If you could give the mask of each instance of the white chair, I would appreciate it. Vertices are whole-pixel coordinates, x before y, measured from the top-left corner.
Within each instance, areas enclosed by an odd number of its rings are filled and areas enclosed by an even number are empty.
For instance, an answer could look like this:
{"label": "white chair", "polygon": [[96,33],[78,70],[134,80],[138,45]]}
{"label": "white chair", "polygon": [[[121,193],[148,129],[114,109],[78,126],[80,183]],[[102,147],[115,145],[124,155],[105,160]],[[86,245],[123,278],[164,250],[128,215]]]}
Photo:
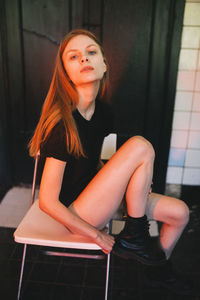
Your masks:
{"label": "white chair", "polygon": [[[31,206],[27,213],[19,225],[14,233],[14,238],[15,242],[24,244],[24,248],[22,260],[20,276],[17,299],[19,300],[20,298],[23,274],[27,247],[27,245],[31,245],[48,246],[52,247],[76,249],[89,250],[102,250],[98,245],[94,243],[88,238],[84,237],[80,235],[74,234],[67,230],[65,226],[59,223],[44,212],[40,210],[39,205],[39,201],[38,199],[34,201],[35,195],[36,175],[39,156],[36,157],[35,164],[32,189],[32,201]],[[116,134],[111,134],[104,139],[101,156],[102,159],[109,159],[113,155],[116,150]],[[100,259],[105,258],[104,254],[101,255],[87,254],[69,253],[63,252],[45,251],[45,254],[50,255],[73,257]],[[110,263],[110,254],[108,254],[107,257],[106,279],[105,286],[105,300],[107,300],[108,294],[109,273]]]}

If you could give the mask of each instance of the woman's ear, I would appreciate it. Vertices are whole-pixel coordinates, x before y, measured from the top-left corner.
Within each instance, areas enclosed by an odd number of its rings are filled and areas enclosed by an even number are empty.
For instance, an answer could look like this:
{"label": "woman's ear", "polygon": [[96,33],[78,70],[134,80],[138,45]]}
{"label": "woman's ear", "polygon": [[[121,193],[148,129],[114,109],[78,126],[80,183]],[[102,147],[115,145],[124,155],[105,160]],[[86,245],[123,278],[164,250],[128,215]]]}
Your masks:
{"label": "woman's ear", "polygon": [[107,70],[107,67],[104,61],[104,74]]}

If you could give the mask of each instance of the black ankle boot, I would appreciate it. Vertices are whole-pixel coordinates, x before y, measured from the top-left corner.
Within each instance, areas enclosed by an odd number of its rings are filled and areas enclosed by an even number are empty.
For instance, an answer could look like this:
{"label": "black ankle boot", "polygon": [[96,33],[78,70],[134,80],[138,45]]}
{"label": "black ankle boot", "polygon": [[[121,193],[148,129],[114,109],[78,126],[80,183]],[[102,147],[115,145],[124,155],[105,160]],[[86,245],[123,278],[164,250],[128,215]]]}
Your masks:
{"label": "black ankle boot", "polygon": [[191,295],[195,293],[194,289],[190,280],[185,278],[181,275],[177,273],[174,269],[170,261],[166,260],[165,264],[164,264],[160,266],[146,266],[144,270],[144,275],[145,283],[149,286],[157,288],[164,288],[169,290],[179,295]]}
{"label": "black ankle boot", "polygon": [[142,263],[149,265],[157,265],[165,262],[165,254],[161,248],[158,239],[151,238],[149,232],[149,224],[146,216],[139,218],[133,218],[128,216],[124,228],[116,238],[115,243],[113,249],[113,253],[123,258],[130,259],[134,259]]}

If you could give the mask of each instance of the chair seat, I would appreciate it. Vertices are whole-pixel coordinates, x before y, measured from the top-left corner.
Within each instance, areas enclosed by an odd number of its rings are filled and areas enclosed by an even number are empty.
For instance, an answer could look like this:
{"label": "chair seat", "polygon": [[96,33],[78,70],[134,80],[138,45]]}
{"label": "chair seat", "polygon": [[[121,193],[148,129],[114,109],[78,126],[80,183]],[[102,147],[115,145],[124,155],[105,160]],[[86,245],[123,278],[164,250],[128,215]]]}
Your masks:
{"label": "chair seat", "polygon": [[16,242],[26,244],[46,246],[78,249],[97,250],[101,249],[98,245],[92,242],[89,238],[79,235],[71,233],[67,228],[48,215],[39,208],[39,201],[37,198],[23,219],[14,233],[14,238]]}

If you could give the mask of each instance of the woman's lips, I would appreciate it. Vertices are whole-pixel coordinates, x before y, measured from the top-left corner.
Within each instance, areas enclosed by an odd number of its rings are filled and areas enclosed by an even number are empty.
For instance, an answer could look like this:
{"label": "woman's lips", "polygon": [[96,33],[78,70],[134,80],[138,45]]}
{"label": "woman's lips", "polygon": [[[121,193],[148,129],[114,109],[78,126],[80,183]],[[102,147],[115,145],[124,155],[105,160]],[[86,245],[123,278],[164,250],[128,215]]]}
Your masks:
{"label": "woman's lips", "polygon": [[79,71],[81,72],[85,72],[89,71],[94,70],[94,68],[90,66],[86,66],[84,67]]}

